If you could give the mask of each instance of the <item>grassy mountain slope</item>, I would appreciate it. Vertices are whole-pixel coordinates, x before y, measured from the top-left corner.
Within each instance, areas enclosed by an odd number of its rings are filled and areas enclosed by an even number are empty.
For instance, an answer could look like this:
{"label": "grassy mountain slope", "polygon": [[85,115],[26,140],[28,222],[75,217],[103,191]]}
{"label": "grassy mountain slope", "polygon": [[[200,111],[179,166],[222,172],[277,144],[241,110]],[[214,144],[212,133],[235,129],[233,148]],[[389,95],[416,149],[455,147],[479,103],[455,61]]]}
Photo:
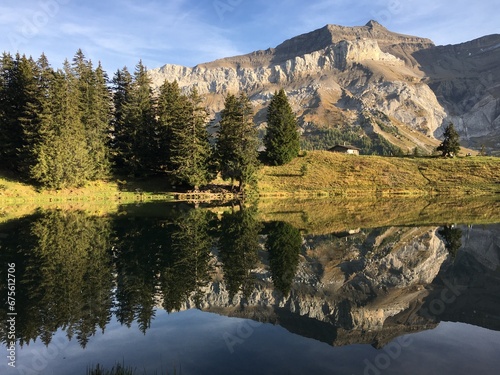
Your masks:
{"label": "grassy mountain slope", "polygon": [[415,194],[442,194],[446,193],[461,194],[487,194],[500,192],[500,158],[470,157],[447,159],[431,157],[419,158],[393,158],[374,156],[353,156],[322,151],[309,152],[305,157],[297,158],[287,165],[278,167],[264,167],[260,173],[258,186],[260,193],[270,195],[274,194],[297,195],[314,192],[332,195]]}

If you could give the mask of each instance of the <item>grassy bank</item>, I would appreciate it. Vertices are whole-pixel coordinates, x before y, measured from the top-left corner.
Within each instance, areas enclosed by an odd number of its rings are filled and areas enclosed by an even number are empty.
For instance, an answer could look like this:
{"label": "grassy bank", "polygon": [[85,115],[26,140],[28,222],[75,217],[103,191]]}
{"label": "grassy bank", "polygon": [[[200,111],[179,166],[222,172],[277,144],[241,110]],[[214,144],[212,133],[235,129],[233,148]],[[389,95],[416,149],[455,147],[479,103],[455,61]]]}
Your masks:
{"label": "grassy bank", "polygon": [[287,165],[278,167],[264,167],[260,172],[258,185],[260,194],[266,196],[296,196],[316,194],[321,195],[381,195],[402,194],[419,195],[452,193],[457,194],[494,194],[500,192],[500,159],[489,157],[467,157],[450,159],[438,158],[405,158],[370,156],[354,156],[321,151],[313,151],[302,157],[297,158]]}
{"label": "grassy bank", "polygon": [[[436,158],[404,158],[369,156],[353,156],[320,151],[313,151],[302,157],[297,158],[285,166],[274,167],[264,166],[258,174],[258,191],[261,196],[305,197],[320,196],[382,196],[395,194],[418,195],[435,195],[444,194],[463,195],[467,194],[490,195],[500,192],[500,158],[472,157],[450,159]],[[226,200],[234,198],[230,193],[210,193],[196,194],[173,192],[164,179],[154,179],[142,181],[101,181],[90,183],[81,188],[59,190],[55,191],[39,190],[30,185],[24,184],[7,175],[0,175],[0,205],[25,204],[40,205],[58,203],[102,202],[105,204],[160,200]],[[225,183],[217,180],[213,185],[216,189]]]}
{"label": "grassy bank", "polygon": [[116,180],[91,182],[82,187],[78,188],[55,190],[41,190],[32,185],[26,184],[18,181],[14,178],[5,174],[0,174],[0,203],[7,204],[32,204],[65,203],[108,202],[112,201],[121,202],[149,201],[154,200],[174,200],[174,194],[167,191],[165,182],[159,179],[155,179],[147,181],[124,181]]}

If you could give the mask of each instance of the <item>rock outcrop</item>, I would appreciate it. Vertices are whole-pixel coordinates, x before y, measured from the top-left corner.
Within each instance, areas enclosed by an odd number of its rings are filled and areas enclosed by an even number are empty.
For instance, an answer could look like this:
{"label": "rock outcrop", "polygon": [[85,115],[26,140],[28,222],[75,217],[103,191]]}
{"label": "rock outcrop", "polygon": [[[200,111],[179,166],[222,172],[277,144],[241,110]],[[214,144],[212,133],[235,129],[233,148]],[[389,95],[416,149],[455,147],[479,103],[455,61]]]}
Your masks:
{"label": "rock outcrop", "polygon": [[[247,92],[256,107],[256,122],[265,124],[265,109],[275,89],[285,88],[302,127],[311,130],[334,128],[351,129],[361,127],[366,134],[377,133],[404,150],[417,146],[430,152],[439,142],[434,136],[441,136],[443,127],[451,121],[456,124],[464,144],[478,148],[484,143],[491,150],[497,149],[500,143],[500,67],[497,63],[500,56],[500,34],[455,46],[437,47],[428,39],[393,33],[373,20],[363,27],[346,27],[331,25],[286,41],[275,48],[198,65],[192,68],[168,65],[149,71],[154,85],[159,86],[166,80],[176,80],[185,91],[195,88],[207,97],[207,105],[215,118],[222,108],[225,95],[229,93]],[[392,127],[394,131],[387,131],[387,127]]]}

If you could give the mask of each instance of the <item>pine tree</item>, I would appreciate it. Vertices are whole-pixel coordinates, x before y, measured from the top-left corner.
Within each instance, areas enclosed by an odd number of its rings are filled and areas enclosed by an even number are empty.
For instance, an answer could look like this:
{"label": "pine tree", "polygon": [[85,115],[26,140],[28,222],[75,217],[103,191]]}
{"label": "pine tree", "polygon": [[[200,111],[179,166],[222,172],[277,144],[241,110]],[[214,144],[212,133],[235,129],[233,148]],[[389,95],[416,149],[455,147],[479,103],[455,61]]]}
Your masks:
{"label": "pine tree", "polygon": [[219,124],[218,136],[216,146],[217,158],[219,165],[219,169],[224,179],[231,178],[231,186],[235,180],[239,180],[239,187],[240,191],[244,190],[246,184],[253,181],[258,167],[258,153],[257,149],[258,145],[257,133],[253,121],[253,111],[247,95],[242,94],[238,97],[230,94],[226,99]]}
{"label": "pine tree", "polygon": [[451,123],[445,128],[444,135],[444,139],[442,143],[436,148],[437,151],[441,151],[443,157],[448,156],[452,157],[458,155],[460,149],[459,136],[455,129],[453,124]]}
{"label": "pine tree", "polygon": [[300,150],[300,142],[299,135],[297,131],[298,127],[296,118],[288,101],[285,91],[282,88],[278,93],[277,91],[269,104],[267,118],[267,132],[264,138],[264,144],[266,148],[266,158],[269,163],[273,165],[282,165],[287,163],[297,156]]}

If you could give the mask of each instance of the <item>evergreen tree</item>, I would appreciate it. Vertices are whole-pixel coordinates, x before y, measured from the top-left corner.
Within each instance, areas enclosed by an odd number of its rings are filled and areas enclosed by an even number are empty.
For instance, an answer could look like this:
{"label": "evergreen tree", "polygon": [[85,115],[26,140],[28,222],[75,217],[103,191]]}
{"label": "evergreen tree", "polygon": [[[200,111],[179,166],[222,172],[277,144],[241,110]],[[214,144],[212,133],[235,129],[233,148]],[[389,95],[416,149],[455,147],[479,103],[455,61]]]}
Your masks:
{"label": "evergreen tree", "polygon": [[188,97],[181,96],[179,101],[180,106],[176,117],[172,120],[170,146],[170,163],[172,170],[172,175],[178,182],[187,184],[198,190],[200,186],[208,183],[210,179],[209,166],[211,154],[211,148],[209,142],[209,135],[206,129],[208,113],[201,105],[201,98],[195,88]]}
{"label": "evergreen tree", "polygon": [[32,153],[33,148],[36,143],[38,130],[41,124],[45,106],[42,89],[39,84],[39,73],[37,64],[31,58],[29,59],[24,56],[17,62],[17,67],[15,83],[18,92],[17,101],[18,108],[17,119],[13,119],[18,135],[17,146],[14,163],[13,165],[22,178],[27,179],[30,177],[30,169],[35,160]]}
{"label": "evergreen tree", "polygon": [[36,63],[36,79],[37,83],[36,94],[36,100],[31,103],[27,108],[31,107],[31,113],[35,112],[36,116],[27,117],[28,121],[21,120],[21,125],[23,129],[23,134],[24,140],[19,159],[22,164],[21,175],[32,180],[35,179],[32,172],[38,160],[36,152],[38,146],[42,141],[43,129],[47,129],[50,125],[52,120],[51,111],[51,89],[55,73],[44,54],[42,54]]}
{"label": "evergreen tree", "polygon": [[46,187],[56,189],[67,187],[81,186],[91,177],[92,163],[87,146],[85,127],[81,121],[79,106],[79,97],[75,78],[72,74],[70,64],[66,61],[64,65],[64,70],[54,74],[50,91],[50,119],[40,129],[40,141],[35,147],[34,153],[36,157],[36,163],[31,169],[31,176]]}
{"label": "evergreen tree", "polygon": [[254,126],[253,119],[253,111],[249,100],[246,95],[242,94],[238,97],[230,94],[226,99],[219,124],[218,136],[216,144],[217,160],[219,164],[219,169],[224,179],[231,178],[231,186],[235,180],[239,180],[239,188],[242,192],[246,184],[253,181],[258,167],[258,153],[257,149],[258,145],[257,132]]}
{"label": "evergreen tree", "polygon": [[445,129],[443,142],[436,148],[437,151],[441,151],[443,157],[448,156],[452,157],[458,155],[460,149],[459,136],[455,129],[453,124],[451,122]]}
{"label": "evergreen tree", "polygon": [[177,219],[171,236],[172,240],[169,251],[165,258],[165,267],[161,273],[161,288],[163,293],[164,307],[168,312],[180,309],[181,305],[193,296],[197,307],[200,307],[201,298],[203,293],[203,288],[208,284],[213,268],[211,262],[211,250],[213,242],[209,234],[209,225],[211,213],[199,210],[190,210],[188,213]]}
{"label": "evergreen tree", "polygon": [[0,84],[1,82],[0,92],[0,164],[5,168],[11,168],[15,166],[16,150],[20,145],[20,130],[17,124],[17,120],[19,112],[16,99],[15,90],[15,80],[16,64],[14,58],[8,53],[2,54]]}
{"label": "evergreen tree", "polygon": [[160,270],[159,259],[163,251],[170,248],[169,232],[164,223],[154,218],[145,218],[141,220],[132,220],[126,218],[115,221],[116,242],[114,246],[116,250],[116,258],[115,262],[117,275],[116,280],[116,295],[115,314],[119,322],[130,327],[133,322],[137,320],[141,331],[145,332],[150,326],[151,320],[154,316],[155,307],[157,302]]}
{"label": "evergreen tree", "polygon": [[129,100],[125,103],[124,112],[125,129],[128,130],[127,138],[130,142],[128,154],[125,154],[126,158],[128,172],[137,175],[144,175],[157,170],[157,167],[154,162],[156,155],[158,155],[158,140],[156,134],[156,123],[155,104],[151,84],[151,80],[144,65],[141,60],[136,67],[130,93]]}
{"label": "evergreen tree", "polygon": [[264,138],[264,144],[266,148],[266,160],[273,165],[282,165],[290,162],[293,158],[297,157],[300,150],[300,141],[299,137],[297,120],[288,101],[285,91],[282,89],[278,92],[276,92],[269,105],[267,117],[267,132]]}
{"label": "evergreen tree", "polygon": [[118,70],[112,80],[113,88],[113,117],[111,121],[112,134],[111,139],[111,157],[115,168],[121,172],[125,172],[128,165],[133,156],[133,125],[127,121],[127,106],[130,101],[130,97],[132,89],[133,77],[125,66],[122,70]]}
{"label": "evergreen tree", "polygon": [[159,87],[159,95],[157,101],[158,136],[159,144],[158,164],[161,170],[170,171],[174,168],[171,163],[171,142],[174,123],[176,121],[181,117],[185,108],[185,101],[177,82],[177,81],[170,82],[166,81]]}
{"label": "evergreen tree", "polygon": [[20,152],[24,147],[24,142],[23,125],[27,126],[37,121],[36,100],[36,81],[33,60],[17,54],[14,59],[10,54],[4,54],[2,60],[2,72],[1,76],[2,87],[0,91],[0,161],[2,165],[16,172],[23,168],[23,163],[19,160]]}
{"label": "evergreen tree", "polygon": [[444,239],[445,246],[452,258],[455,258],[459,249],[461,248],[462,244],[462,237],[463,233],[460,228],[456,228],[452,226],[445,226],[437,232]]}
{"label": "evergreen tree", "polygon": [[[19,313],[19,319],[16,329],[17,337],[21,346],[40,337],[43,343],[48,345],[57,330],[62,329],[66,331],[68,337],[76,336],[81,345],[85,345],[98,328],[103,329],[109,323],[111,316],[113,277],[111,265],[110,243],[111,227],[109,218],[89,216],[83,212],[74,211],[66,212],[56,210],[40,211],[35,214],[12,222],[8,241],[2,241],[1,262],[16,262],[16,303]],[[0,296],[1,306],[7,306],[6,302]],[[0,270],[0,275],[6,278],[5,271]],[[4,292],[3,283],[0,290]],[[6,224],[2,224],[3,232]]]}
{"label": "evergreen tree", "polygon": [[110,166],[108,144],[109,125],[111,117],[111,99],[109,91],[107,87],[107,79],[105,73],[100,65],[94,70],[91,62],[85,59],[83,53],[80,49],[76,54],[73,60],[73,73],[76,79],[76,84],[78,88],[79,100],[79,108],[81,117],[81,121],[85,129],[87,144],[92,168],[89,172],[89,178],[94,179],[98,179],[108,177],[110,170]]}

